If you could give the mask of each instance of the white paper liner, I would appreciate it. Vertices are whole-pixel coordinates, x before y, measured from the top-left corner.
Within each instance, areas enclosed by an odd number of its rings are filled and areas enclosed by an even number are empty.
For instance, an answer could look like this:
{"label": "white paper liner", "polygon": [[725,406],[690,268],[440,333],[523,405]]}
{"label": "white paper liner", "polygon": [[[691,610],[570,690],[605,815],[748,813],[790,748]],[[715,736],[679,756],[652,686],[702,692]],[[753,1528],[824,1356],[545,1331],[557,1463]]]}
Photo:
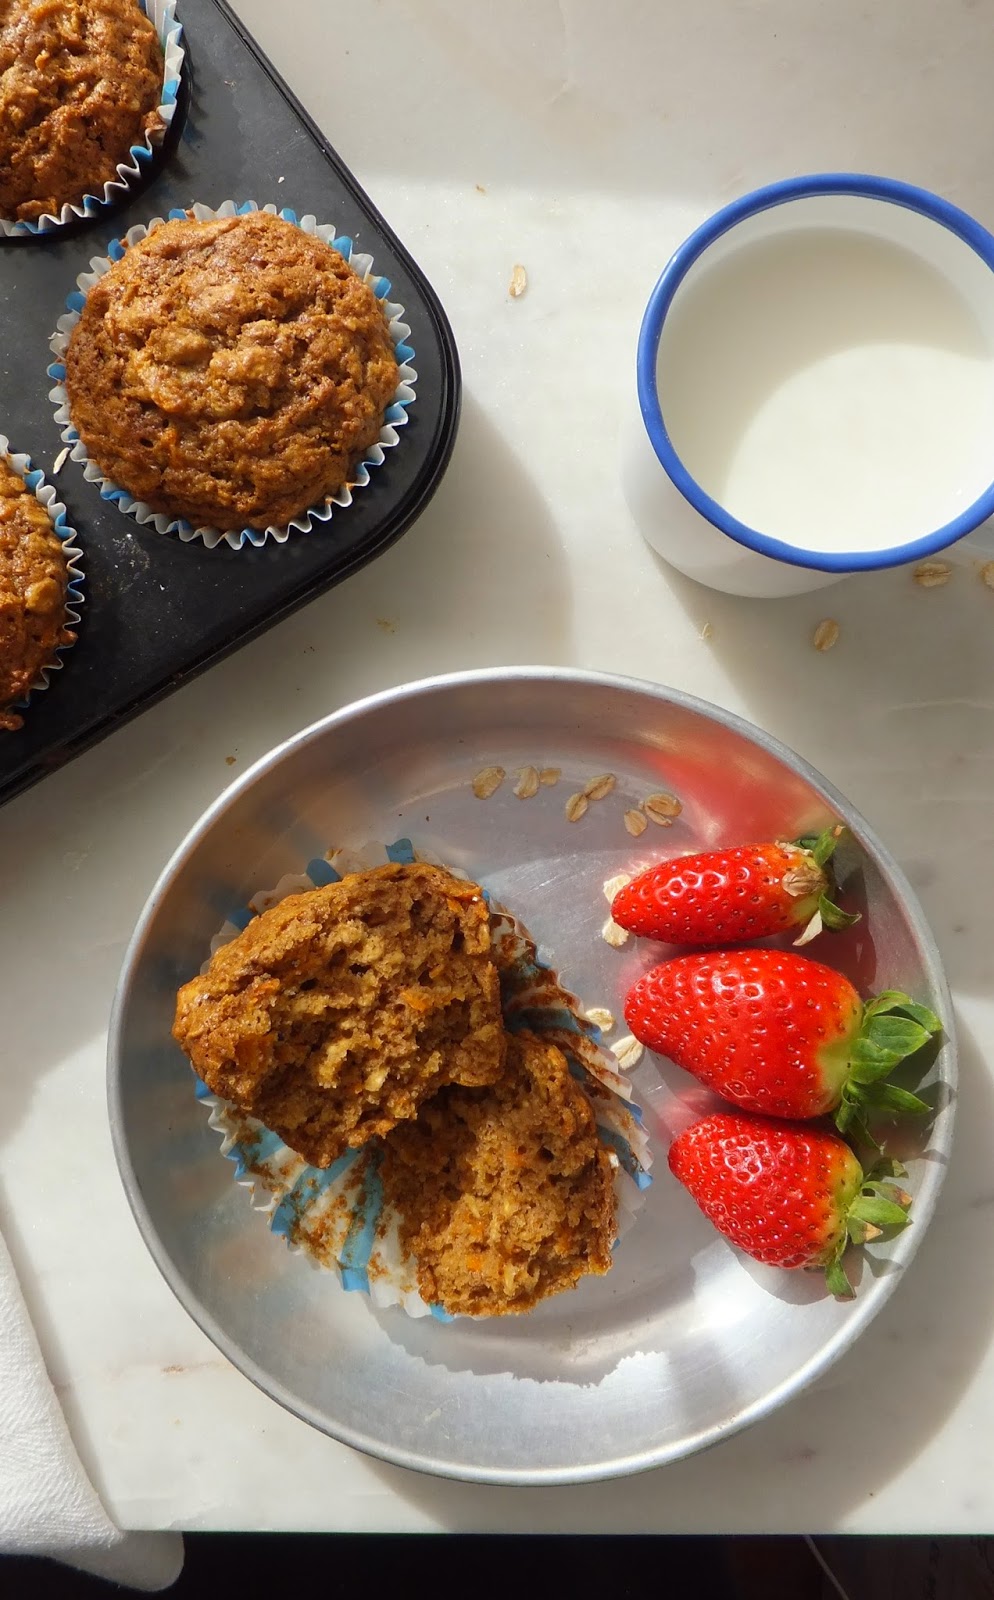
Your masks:
{"label": "white paper liner", "polygon": [[142,144],[131,146],[127,157],[117,165],[118,178],[105,184],[101,195],[87,194],[77,203],[64,205],[58,216],[45,214],[31,222],[0,218],[0,233],[8,238],[50,234],[71,223],[96,217],[112,206],[120,204],[152,159],[174,117],[185,52],[182,45],[182,28],[176,17],[176,0],[138,0],[141,9],[154,25],[165,59],[162,95],[157,108],[161,125],[145,137]]}
{"label": "white paper liner", "polygon": [[[427,1305],[418,1292],[415,1262],[401,1251],[398,1215],[383,1203],[377,1142],[346,1154],[325,1171],[310,1166],[261,1123],[218,1096],[195,1077],[196,1092],[210,1110],[209,1125],[222,1136],[221,1153],[235,1163],[235,1180],[249,1191],[254,1208],[267,1214],[270,1229],[321,1269],[334,1269],[345,1289],[367,1293],[377,1307],[399,1306],[410,1316],[452,1320],[440,1307]],[[491,903],[493,938],[501,972],[504,1021],[511,1032],[527,1028],[556,1043],[567,1054],[574,1074],[592,1102],[600,1135],[611,1151],[618,1205],[618,1239],[628,1230],[648,1185],[652,1157],[640,1110],[631,1101],[631,1089],[580,1003],[539,959],[534,941],[507,911]],[[255,916],[288,896],[389,861],[438,860],[402,839],[391,845],[373,844],[310,861],[305,874],[284,876],[273,890],[256,893],[245,908],[228,920],[211,941],[211,954],[234,938]]]}
{"label": "white paper liner", "polygon": [[412,364],[416,352],[407,342],[411,331],[404,321],[404,306],[389,300],[391,282],[373,271],[373,256],[355,251],[350,237],[337,235],[334,226],[318,223],[312,214],[298,218],[293,210],[269,204],[261,208],[253,200],[238,204],[229,199],[216,208],[195,204],[189,211],[172,210],[168,220],[192,217],[202,221],[262,211],[283,218],[338,250],[364,282],[369,283],[386,316],[399,368],[398,387],[385,413],[379,436],[356,469],[353,479],[319,505],[307,509],[287,525],[224,531],[206,526],[194,527],[185,519],[156,512],[105,477],[90,458],[70,419],[63,360],[73,328],[78,321],[87,293],[132,244],[136,244],[166,219],[159,217],[135,226],[109,246],[107,255],[90,259],[90,270],[77,276],[77,289],[66,298],[67,311],[59,319],[49,347],[58,359],[47,370],[56,383],[48,396],[56,406],[55,418],[64,442],[71,447],[71,459],[84,465],[84,478],[100,485],[100,496],[117,504],[118,509],[162,533],[176,532],[184,543],[199,538],[210,549],[223,540],[236,550],[247,544],[258,547],[270,539],[284,544],[291,530],[310,532],[315,522],[329,522],[335,509],[351,506],[354,492],[371,483],[370,469],[384,464],[385,452],[401,442],[397,430],[408,422],[407,409],[414,402],[417,373]]}
{"label": "white paper liner", "polygon": [[[83,552],[77,542],[78,535],[68,521],[66,505],[56,498],[56,490],[45,478],[40,469],[33,468],[28,454],[11,452],[8,438],[0,432],[0,459],[5,460],[33,493],[36,499],[45,509],[62,544],[67,566],[67,582],[65,606],[65,625],[71,628],[78,626],[84,597],[82,564]],[[64,652],[72,648],[73,640],[58,647],[54,656],[40,671],[25,697],[4,708],[19,713],[26,711],[31,695],[48,689],[51,674],[62,669]]]}

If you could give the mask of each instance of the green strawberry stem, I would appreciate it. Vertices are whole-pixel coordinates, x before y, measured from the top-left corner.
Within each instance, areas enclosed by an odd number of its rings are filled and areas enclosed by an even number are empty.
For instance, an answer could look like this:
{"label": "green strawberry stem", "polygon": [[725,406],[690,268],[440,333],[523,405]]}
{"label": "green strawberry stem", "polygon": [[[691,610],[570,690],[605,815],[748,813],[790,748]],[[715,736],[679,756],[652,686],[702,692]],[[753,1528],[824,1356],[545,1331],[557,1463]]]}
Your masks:
{"label": "green strawberry stem", "polygon": [[840,841],[847,832],[843,825],[835,824],[816,836],[805,836],[794,841],[796,846],[810,856],[814,865],[823,870],[829,892],[823,892],[819,897],[816,910],[794,943],[796,947],[808,943],[825,929],[840,931],[860,921],[860,914],[846,912],[836,904],[830,896],[837,891],[831,871],[826,869]]}
{"label": "green strawberry stem", "polygon": [[931,1011],[900,991],[889,990],[865,1004],[860,1030],[849,1051],[849,1074],[842,1087],[840,1104],[834,1116],[839,1132],[855,1132],[874,1145],[866,1126],[866,1112],[873,1111],[922,1115],[933,1109],[923,1099],[907,1090],[883,1081],[899,1063],[916,1053],[941,1031],[941,1020]]}
{"label": "green strawberry stem", "polygon": [[849,1243],[860,1246],[879,1238],[887,1231],[894,1233],[906,1227],[909,1222],[908,1212],[912,1202],[912,1196],[888,1179],[905,1175],[905,1169],[897,1162],[884,1157],[864,1176],[857,1195],[850,1203],[846,1216],[846,1230],[834,1253],[825,1265],[826,1283],[831,1293],[838,1299],[853,1299],[856,1293],[842,1266],[842,1258]]}
{"label": "green strawberry stem", "polygon": [[794,841],[797,847],[811,855],[818,866],[823,868],[829,862],[840,841],[847,831],[842,824],[834,824],[819,835],[804,836]]}
{"label": "green strawberry stem", "polygon": [[841,1252],[826,1265],[825,1272],[826,1282],[830,1292],[836,1299],[850,1300],[855,1297],[855,1291],[842,1266]]}
{"label": "green strawberry stem", "polygon": [[826,894],[821,894],[818,908],[824,926],[834,931],[840,931],[853,925],[861,920],[861,914],[857,912],[847,912],[832,902]]}

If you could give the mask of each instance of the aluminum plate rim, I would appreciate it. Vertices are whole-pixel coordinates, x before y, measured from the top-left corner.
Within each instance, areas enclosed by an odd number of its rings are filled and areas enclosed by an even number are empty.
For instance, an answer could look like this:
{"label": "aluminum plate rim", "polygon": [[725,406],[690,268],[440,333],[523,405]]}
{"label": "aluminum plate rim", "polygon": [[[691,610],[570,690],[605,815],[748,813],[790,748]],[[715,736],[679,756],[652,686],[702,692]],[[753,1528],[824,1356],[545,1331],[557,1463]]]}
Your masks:
{"label": "aluminum plate rim", "polygon": [[[128,1202],[145,1245],[165,1281],[187,1313],[232,1365],[285,1410],[338,1442],[393,1465],[451,1480],[511,1487],[548,1487],[595,1482],[635,1475],[686,1458],[719,1443],[770,1415],[817,1379],[840,1358],[879,1313],[903,1279],[931,1219],[945,1176],[946,1162],[937,1167],[922,1209],[915,1211],[920,1225],[898,1236],[894,1258],[903,1269],[875,1280],[873,1297],[855,1302],[852,1318],[787,1379],[726,1420],[660,1448],[609,1461],[540,1469],[475,1469],[373,1439],[345,1424],[335,1426],[266,1373],[223,1329],[174,1266],[144,1202],[123,1131],[121,1037],[133,971],[165,889],[201,841],[231,805],[264,772],[278,766],[289,753],[339,726],[375,712],[382,706],[458,688],[524,680],[560,681],[638,694],[718,722],[798,772],[839,811],[852,817],[895,887],[927,961],[947,1019],[952,1019],[952,1003],[941,956],[914,890],[899,865],[857,809],[822,774],[789,746],[734,712],[685,691],[630,676],[589,669],[536,666],[507,666],[432,675],[365,696],[314,722],[272,748],[229,785],[190,828],[157,877],[127,947],[112,1006],[107,1045],[107,1098],[113,1148]],[[947,1032],[943,1082],[954,1094],[942,1114],[943,1135],[934,1148],[948,1157],[956,1106],[957,1040],[951,1027]]]}

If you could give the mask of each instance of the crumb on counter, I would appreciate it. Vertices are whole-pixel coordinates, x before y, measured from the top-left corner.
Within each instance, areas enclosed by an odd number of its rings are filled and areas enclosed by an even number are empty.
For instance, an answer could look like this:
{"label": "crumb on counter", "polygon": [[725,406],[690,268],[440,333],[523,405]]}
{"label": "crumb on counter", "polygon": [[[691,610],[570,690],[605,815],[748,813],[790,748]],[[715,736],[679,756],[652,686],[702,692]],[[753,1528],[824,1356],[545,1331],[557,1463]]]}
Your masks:
{"label": "crumb on counter", "polygon": [[815,650],[823,653],[832,649],[837,642],[840,635],[840,627],[837,621],[831,618],[820,621],[813,632],[812,641]]}
{"label": "crumb on counter", "polygon": [[949,563],[941,561],[928,561],[920,564],[914,569],[914,581],[919,587],[930,588],[943,586],[950,581],[952,574],[952,569]]}

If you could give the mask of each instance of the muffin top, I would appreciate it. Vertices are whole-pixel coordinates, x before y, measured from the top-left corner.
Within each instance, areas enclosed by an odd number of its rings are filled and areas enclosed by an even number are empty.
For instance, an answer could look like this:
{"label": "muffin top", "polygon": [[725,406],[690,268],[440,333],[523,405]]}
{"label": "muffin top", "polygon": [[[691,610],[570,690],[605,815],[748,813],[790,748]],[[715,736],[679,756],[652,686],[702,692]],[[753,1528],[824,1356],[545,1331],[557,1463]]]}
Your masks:
{"label": "muffin top", "polygon": [[491,957],[489,913],[480,888],[431,865],[390,865],[347,876],[338,883],[289,897],[257,917],[233,940],[215,953],[206,971],[179,991],[173,1034],[210,1088],[258,1118],[314,1166],[327,1167],[350,1146],[358,1147],[416,1113],[423,1099],[451,1082],[475,1085],[492,1082],[502,1070],[505,1050],[497,972]]}
{"label": "muffin top", "polygon": [[262,212],[212,221],[176,220],[162,224],[124,254],[89,292],[66,351],[66,386],[72,423],[103,473],[153,510],[224,530],[282,525],[341,489],[376,438],[400,376],[386,319],[372,292],[335,249],[283,219]]}
{"label": "muffin top", "polygon": [[135,0],[0,0],[0,216],[32,222],[46,212],[57,216],[65,203],[78,203],[86,193],[100,194],[130,150],[163,124],[157,110],[162,92],[165,59],[155,29]]}
{"label": "muffin top", "polygon": [[421,1297],[451,1313],[478,1316],[525,1312],[543,1298],[574,1287],[584,1274],[603,1274],[609,1269],[616,1230],[616,1201],[610,1155],[598,1135],[591,1104],[571,1075],[565,1056],[558,1048],[526,1033],[508,1038],[506,1069],[490,1088],[447,1088],[422,1107],[416,1121],[400,1124],[384,1139],[382,1171],[385,1198],[401,1213],[401,1244],[415,1259]]}
{"label": "muffin top", "polygon": [[46,511],[4,457],[0,456],[0,730],[14,730],[21,726],[24,718],[9,708],[26,695],[42,668],[51,662],[58,648],[72,642],[76,635],[65,626],[65,601],[68,578],[63,546]]}

